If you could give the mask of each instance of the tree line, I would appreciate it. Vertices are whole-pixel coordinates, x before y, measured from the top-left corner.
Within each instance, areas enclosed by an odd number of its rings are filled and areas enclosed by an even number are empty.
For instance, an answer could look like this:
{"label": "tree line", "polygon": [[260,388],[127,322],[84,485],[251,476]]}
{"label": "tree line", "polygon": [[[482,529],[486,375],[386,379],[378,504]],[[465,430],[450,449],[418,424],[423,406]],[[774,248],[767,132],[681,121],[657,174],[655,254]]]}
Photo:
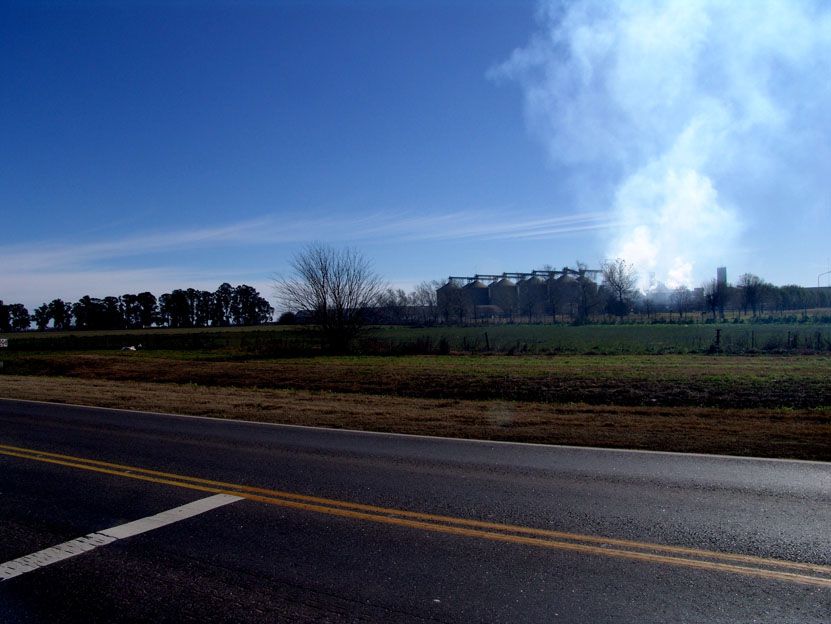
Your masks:
{"label": "tree line", "polygon": [[742,274],[734,284],[713,279],[692,290],[682,285],[670,291],[650,291],[643,293],[637,290],[637,274],[631,266],[622,259],[604,262],[601,270],[602,282],[597,291],[599,304],[603,304],[603,311],[608,315],[625,316],[633,312],[649,315],[658,311],[678,313],[679,319],[692,312],[700,312],[715,319],[724,318],[728,311],[738,316],[748,315],[754,317],[775,312],[801,311],[806,314],[809,309],[819,309],[831,306],[831,289],[811,288],[795,285],[777,286],[752,273]]}
{"label": "tree line", "polygon": [[[408,324],[463,323],[487,318],[478,307],[469,305],[460,289],[440,302],[437,296],[441,281],[424,281],[411,292],[388,288],[372,270],[369,261],[355,250],[341,250],[315,243],[296,255],[291,264],[294,274],[275,283],[276,296],[286,312],[279,318],[281,323],[304,322],[318,325],[327,344],[342,350],[367,323]],[[559,278],[547,281],[545,300],[533,299],[501,312],[501,316],[540,321],[546,316],[555,321],[585,322],[600,315],[625,317],[631,314],[677,313],[682,320],[687,314],[697,312],[723,319],[726,312],[751,315],[831,307],[831,289],[810,288],[794,285],[776,286],[749,272],[741,276],[735,285],[712,280],[693,290],[683,286],[670,291],[641,293],[637,288],[637,272],[621,259],[602,263],[599,284],[584,263],[578,262],[576,272],[564,271]],[[272,321],[274,310],[252,286],[223,283],[214,292],[180,288],[156,298],[151,292],[94,298],[87,296],[72,304],[56,299],[41,305],[32,314],[21,304],[0,305],[0,332],[25,331],[33,322],[37,328],[108,330],[153,327],[189,328],[263,324]]]}
{"label": "tree line", "polygon": [[747,273],[739,277],[737,284],[723,283],[713,280],[706,283],[690,297],[691,307],[700,309],[714,318],[723,318],[726,312],[732,312],[740,316],[745,315],[755,316],[777,312],[781,313],[795,311],[805,313],[810,309],[831,308],[831,288],[809,288],[797,285],[776,286],[753,274]]}
{"label": "tree line", "polygon": [[150,292],[96,298],[86,295],[73,304],[58,298],[38,307],[32,314],[21,304],[4,304],[0,300],[0,332],[26,331],[33,323],[39,331],[51,327],[57,330],[75,329],[94,330],[134,329],[154,327],[191,328],[265,324],[273,319],[274,309],[253,287],[245,284],[234,286],[224,282],[214,292],[190,288],[174,290],[157,297]]}
{"label": "tree line", "polygon": [[605,290],[605,313],[623,316],[633,312],[649,316],[657,312],[672,312],[683,318],[690,313],[698,312],[715,320],[722,319],[727,315],[756,317],[773,313],[800,312],[806,315],[808,310],[831,308],[831,288],[810,288],[792,284],[777,286],[752,273],[742,274],[734,284],[713,279],[692,290],[682,285],[670,291],[641,293],[634,288],[635,279],[626,280],[623,288],[614,271],[608,274],[604,267],[604,279],[599,291]]}

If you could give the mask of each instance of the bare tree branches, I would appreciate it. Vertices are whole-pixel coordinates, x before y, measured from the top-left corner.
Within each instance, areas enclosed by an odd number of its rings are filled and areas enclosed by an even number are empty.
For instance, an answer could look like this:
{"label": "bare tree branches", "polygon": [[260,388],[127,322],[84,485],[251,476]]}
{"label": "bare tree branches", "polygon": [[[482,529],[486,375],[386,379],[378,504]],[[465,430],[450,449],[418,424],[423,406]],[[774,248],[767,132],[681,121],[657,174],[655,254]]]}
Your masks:
{"label": "bare tree branches", "polygon": [[287,310],[307,311],[312,314],[328,346],[338,351],[346,350],[365,324],[367,309],[375,305],[384,290],[385,284],[373,270],[370,261],[357,251],[349,248],[337,249],[321,243],[313,243],[295,255],[291,262],[293,276],[275,280],[275,294],[279,303]]}
{"label": "bare tree branches", "polygon": [[761,278],[753,274],[746,273],[740,276],[737,286],[741,294],[741,304],[745,314],[749,307],[755,317],[763,301],[764,295],[770,294],[771,286]]}
{"label": "bare tree branches", "polygon": [[611,292],[613,299],[609,307],[611,311],[618,315],[623,316],[628,313],[637,283],[637,273],[632,266],[622,259],[617,259],[613,261],[604,261],[601,266],[604,286]]}
{"label": "bare tree branches", "polygon": [[694,301],[694,293],[685,286],[681,285],[672,292],[671,301],[679,315],[679,318],[683,318],[685,313],[690,310]]}
{"label": "bare tree branches", "polygon": [[705,282],[702,287],[705,305],[707,310],[711,311],[714,321],[719,315],[723,320],[725,307],[727,303],[728,288],[727,284],[715,279]]}

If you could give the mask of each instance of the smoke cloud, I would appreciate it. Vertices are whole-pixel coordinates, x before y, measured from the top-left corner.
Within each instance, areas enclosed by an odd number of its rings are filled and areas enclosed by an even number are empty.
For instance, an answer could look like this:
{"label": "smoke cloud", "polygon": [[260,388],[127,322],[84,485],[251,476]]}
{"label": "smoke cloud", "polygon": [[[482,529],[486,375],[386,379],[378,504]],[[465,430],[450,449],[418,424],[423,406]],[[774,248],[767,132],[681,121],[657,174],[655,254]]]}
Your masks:
{"label": "smoke cloud", "polygon": [[523,88],[528,126],[543,142],[558,173],[573,185],[574,197],[584,211],[612,208],[613,220],[622,224],[606,241],[608,257],[623,257],[637,266],[644,287],[651,272],[669,285],[692,285],[746,245],[746,232],[763,219],[792,218],[822,210],[827,192],[831,90],[831,4],[817,0],[589,0],[572,2],[550,1],[539,5],[539,30],[528,44],[490,72],[493,79],[515,81]]}

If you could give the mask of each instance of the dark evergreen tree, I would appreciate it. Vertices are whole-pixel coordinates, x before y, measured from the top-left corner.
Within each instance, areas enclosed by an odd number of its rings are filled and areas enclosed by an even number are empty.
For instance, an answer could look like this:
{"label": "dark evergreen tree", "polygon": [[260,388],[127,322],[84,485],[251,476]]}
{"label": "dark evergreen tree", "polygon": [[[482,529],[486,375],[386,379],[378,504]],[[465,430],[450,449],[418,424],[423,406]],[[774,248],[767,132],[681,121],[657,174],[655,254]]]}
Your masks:
{"label": "dark evergreen tree", "polygon": [[197,294],[194,305],[194,325],[198,327],[206,327],[212,324],[212,320],[214,308],[214,294],[208,291],[200,290]]}
{"label": "dark evergreen tree", "polygon": [[141,327],[149,327],[157,322],[158,310],[158,303],[156,298],[152,293],[145,291],[137,295],[137,301],[140,308],[139,318]]}
{"label": "dark evergreen tree", "polygon": [[137,295],[133,294],[123,294],[120,299],[120,307],[123,318],[124,324],[127,328],[133,329],[142,327],[141,314],[141,306]]}
{"label": "dark evergreen tree", "polygon": [[28,310],[21,304],[11,304],[9,307],[11,330],[14,331],[23,331],[28,329],[30,325],[30,316]]}
{"label": "dark evergreen tree", "polygon": [[31,319],[36,325],[38,329],[42,331],[46,329],[51,319],[51,315],[49,305],[44,302],[42,305],[35,309]]}
{"label": "dark evergreen tree", "polygon": [[163,294],[159,300],[160,313],[166,324],[170,327],[175,328],[192,327],[191,310],[187,291],[181,289],[177,289],[169,293]]}
{"label": "dark evergreen tree", "polygon": [[53,323],[54,328],[61,330],[70,328],[72,317],[72,306],[60,299],[55,299],[48,304],[48,311]]}
{"label": "dark evergreen tree", "polygon": [[2,300],[0,300],[0,332],[7,332],[11,331],[11,317],[10,306],[4,304]]}
{"label": "dark evergreen tree", "polygon": [[233,293],[231,307],[232,319],[235,325],[258,325],[271,321],[274,310],[265,299],[261,297],[257,290],[250,286],[242,284],[234,288]]}
{"label": "dark evergreen tree", "polygon": [[99,330],[106,329],[104,321],[104,304],[102,300],[86,295],[72,306],[72,313],[75,319],[75,327],[79,329]]}
{"label": "dark evergreen tree", "polygon": [[119,297],[108,296],[102,300],[102,328],[110,330],[115,329],[122,329],[126,326],[120,303]]}
{"label": "dark evergreen tree", "polygon": [[231,309],[233,294],[233,289],[230,284],[226,282],[220,285],[215,292],[213,298],[213,304],[212,325],[217,326],[228,326],[231,322]]}

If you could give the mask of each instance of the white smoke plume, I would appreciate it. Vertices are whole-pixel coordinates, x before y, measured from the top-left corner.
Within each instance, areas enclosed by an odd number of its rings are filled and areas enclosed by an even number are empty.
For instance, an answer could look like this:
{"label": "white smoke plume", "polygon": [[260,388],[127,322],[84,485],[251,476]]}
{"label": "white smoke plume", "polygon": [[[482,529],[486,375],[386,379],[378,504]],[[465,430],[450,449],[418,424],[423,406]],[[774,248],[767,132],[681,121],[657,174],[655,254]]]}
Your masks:
{"label": "white smoke plume", "polygon": [[693,285],[744,243],[743,232],[759,220],[795,216],[793,212],[820,210],[827,192],[829,142],[831,109],[831,3],[818,0],[580,0],[572,2],[552,1],[541,3],[538,16],[540,30],[525,47],[516,50],[509,60],[491,70],[493,78],[518,82],[523,90],[529,127],[543,139],[553,164],[563,178],[571,181],[582,210],[608,208],[584,203],[609,204],[622,226],[607,243],[607,256],[624,258],[636,265],[642,280],[652,272],[669,285]]}

